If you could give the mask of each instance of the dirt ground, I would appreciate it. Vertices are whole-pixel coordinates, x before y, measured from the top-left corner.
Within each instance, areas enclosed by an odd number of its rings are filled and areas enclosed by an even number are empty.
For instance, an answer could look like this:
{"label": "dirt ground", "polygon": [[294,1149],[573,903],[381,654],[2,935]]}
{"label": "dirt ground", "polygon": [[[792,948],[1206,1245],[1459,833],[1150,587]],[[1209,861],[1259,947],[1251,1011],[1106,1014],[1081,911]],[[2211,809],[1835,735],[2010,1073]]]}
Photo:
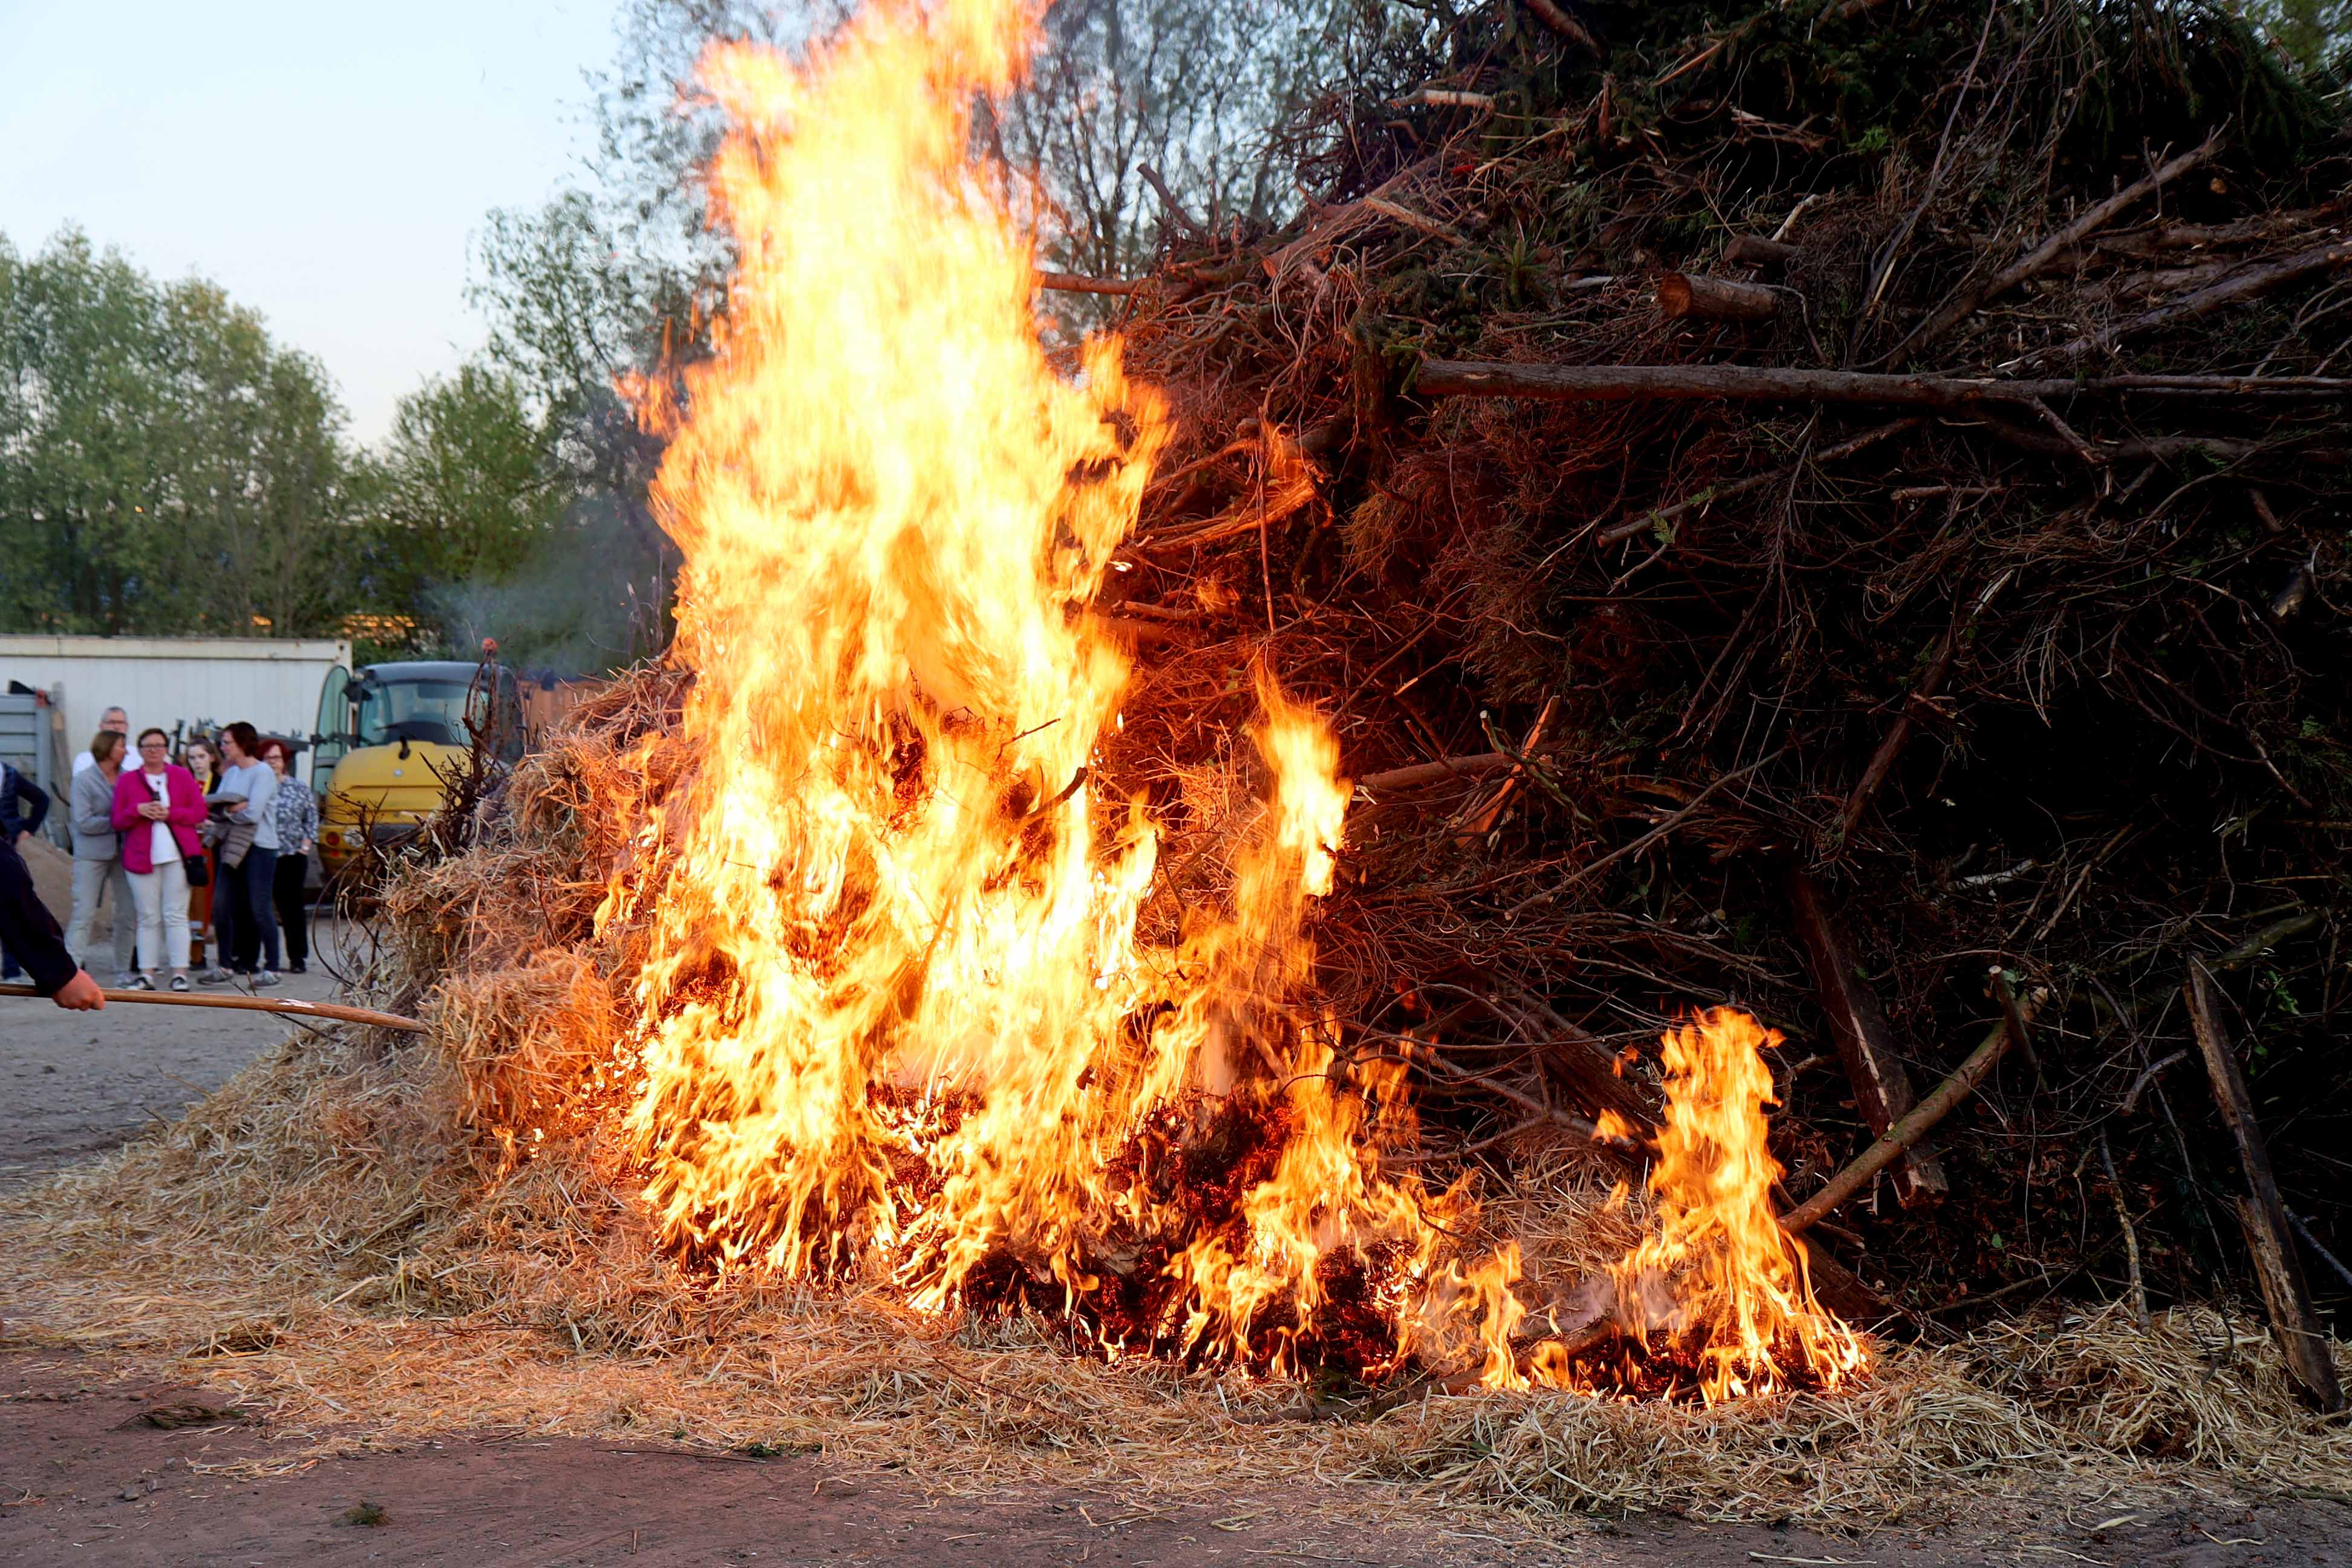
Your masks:
{"label": "dirt ground", "polygon": [[1250,1493],[1213,1506],[1139,1507],[1120,1496],[1013,1489],[978,1500],[931,1493],[910,1473],[845,1472],[816,1458],[725,1456],[607,1442],[453,1437],[268,1474],[273,1432],[252,1414],[206,1405],[187,1387],[99,1382],[100,1363],[67,1354],[0,1352],[0,1561],[27,1568],[58,1563],[628,1563],[1129,1564],[1592,1564],[1599,1568],[1910,1564],[1966,1568],[2021,1563],[2205,1565],[2344,1563],[2352,1510],[2309,1502],[2247,1510],[2196,1505],[2161,1515],[2053,1517],[1979,1543],[1895,1531],[1844,1540],[1761,1527],[1707,1527],[1674,1520],[1555,1521],[1548,1539],[1442,1507],[1381,1508],[1368,1491],[1335,1506],[1335,1490],[1302,1484],[1293,1496]]}
{"label": "dirt ground", "polygon": [[[1893,1531],[1847,1539],[1759,1527],[1712,1528],[1670,1519],[1548,1521],[1540,1532],[1360,1487],[1322,1487],[1303,1475],[1295,1496],[1242,1495],[1213,1507],[1145,1508],[1112,1494],[1011,1489],[978,1500],[941,1495],[908,1472],[846,1471],[818,1458],[727,1456],[604,1441],[540,1441],[478,1432],[301,1465],[272,1456],[310,1449],[318,1434],[278,1430],[257,1413],[209,1406],[187,1390],[126,1373],[119,1359],[7,1343],[8,1301],[0,1307],[0,1563],[712,1563],[936,1564],[1591,1563],[1604,1568],[1895,1564],[2330,1564],[2352,1562],[2352,1507],[2294,1500],[2246,1510],[2189,1498],[2161,1515],[2053,1505],[2040,1517],[1988,1520],[1969,1539]],[[118,1005],[95,1016],[11,1001],[0,1014],[0,1188],[17,1184],[112,1147],[223,1083],[289,1026],[243,1014]],[[325,1000],[334,982],[315,967],[283,993]]]}
{"label": "dirt ground", "polygon": [[[144,1126],[171,1120],[224,1082],[289,1026],[263,1016],[241,1012],[113,1003],[98,1014],[69,1012],[30,999],[0,998],[0,1191],[63,1167],[86,1155],[112,1149]],[[323,917],[314,923],[311,971],[265,994],[320,1001],[333,997],[336,982],[321,964],[334,953],[341,931]],[[92,945],[106,963],[103,917]]]}

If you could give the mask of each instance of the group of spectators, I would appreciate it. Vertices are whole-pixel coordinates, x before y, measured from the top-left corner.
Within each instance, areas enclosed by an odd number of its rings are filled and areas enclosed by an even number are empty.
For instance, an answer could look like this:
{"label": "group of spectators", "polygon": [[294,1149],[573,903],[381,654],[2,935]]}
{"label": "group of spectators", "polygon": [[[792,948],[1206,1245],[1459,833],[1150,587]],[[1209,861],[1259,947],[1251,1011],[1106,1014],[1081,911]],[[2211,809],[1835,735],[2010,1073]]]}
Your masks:
{"label": "group of spectators", "polygon": [[[113,901],[112,969],[118,988],[186,991],[194,984],[278,986],[281,969],[304,973],[309,955],[306,883],[319,818],[312,790],[292,775],[293,748],[242,721],[187,740],[175,759],[170,734],[152,726],[131,736],[125,710],[110,707],[87,751],[75,758],[68,803],[73,865],[71,913],[63,932],[34,897],[17,846],[45,822],[49,801],[11,769],[0,773],[0,979],[24,964],[40,990],[68,1006],[102,1006],[100,990],[89,977],[89,935],[102,899]],[[203,963],[206,919],[211,926],[211,963]]]}

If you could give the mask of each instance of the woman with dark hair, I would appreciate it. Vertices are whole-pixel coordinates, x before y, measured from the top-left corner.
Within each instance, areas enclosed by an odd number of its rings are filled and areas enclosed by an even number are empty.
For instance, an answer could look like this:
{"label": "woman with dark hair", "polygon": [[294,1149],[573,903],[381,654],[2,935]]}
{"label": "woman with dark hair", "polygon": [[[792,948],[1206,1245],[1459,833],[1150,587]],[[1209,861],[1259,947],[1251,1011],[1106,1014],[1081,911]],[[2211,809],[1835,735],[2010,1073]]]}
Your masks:
{"label": "woman with dark hair", "polygon": [[291,773],[293,760],[289,743],[273,737],[261,741],[261,756],[278,780],[278,788],[275,799],[275,822],[279,847],[274,876],[273,895],[278,927],[282,935],[287,973],[306,973],[309,947],[307,919],[307,885],[310,853],[320,823],[316,795]]}
{"label": "woman with dark hair", "polygon": [[[202,857],[205,873],[203,882],[191,887],[188,910],[192,944],[188,961],[198,972],[213,966],[205,962],[208,947],[219,957],[213,918],[214,889],[217,880],[217,868],[212,844],[206,841]],[[199,795],[208,795],[214,792],[221,769],[215,744],[200,731],[185,741],[179,761],[195,780]]]}
{"label": "woman with dark hair", "polygon": [[138,949],[140,973],[131,983],[136,989],[152,990],[159,969],[171,967],[173,991],[189,990],[185,963],[188,955],[186,859],[201,852],[195,829],[205,820],[206,807],[189,770],[169,763],[169,739],[162,730],[150,728],[137,738],[142,767],[123,770],[115,782],[110,816],[121,838],[121,852],[139,915]]}
{"label": "woman with dark hair", "polygon": [[222,730],[219,742],[227,765],[207,804],[223,809],[228,830],[217,850],[215,910],[228,963],[226,970],[217,964],[198,976],[199,984],[218,984],[244,976],[257,988],[278,985],[278,939],[270,902],[278,847],[275,819],[276,774],[256,756],[259,736],[250,722],[237,721]]}
{"label": "woman with dark hair", "polygon": [[72,832],[72,902],[64,941],[77,961],[88,967],[88,941],[101,898],[111,897],[114,985],[126,986],[132,982],[138,921],[128,876],[121,861],[119,837],[111,819],[113,790],[123,763],[128,737],[121,731],[100,730],[89,745],[89,765],[72,774],[69,791],[69,820]]}

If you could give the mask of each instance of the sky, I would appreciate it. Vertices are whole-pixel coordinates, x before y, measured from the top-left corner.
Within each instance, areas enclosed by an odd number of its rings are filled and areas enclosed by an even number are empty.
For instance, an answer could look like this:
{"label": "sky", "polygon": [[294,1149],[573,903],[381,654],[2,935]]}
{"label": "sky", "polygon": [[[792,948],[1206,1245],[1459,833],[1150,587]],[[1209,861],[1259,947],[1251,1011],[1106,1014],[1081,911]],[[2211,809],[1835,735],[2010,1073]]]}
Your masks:
{"label": "sky", "polygon": [[559,187],[583,147],[583,72],[611,58],[615,0],[418,0],[363,5],[341,0],[113,0],[88,10],[56,0],[0,0],[0,233],[28,253],[70,224],[163,280],[200,273],[264,316],[275,340],[315,354],[338,384],[356,438],[373,443],[388,432],[396,400],[431,374],[454,370],[485,338],[485,323],[465,300],[469,243],[492,206],[537,206]]}

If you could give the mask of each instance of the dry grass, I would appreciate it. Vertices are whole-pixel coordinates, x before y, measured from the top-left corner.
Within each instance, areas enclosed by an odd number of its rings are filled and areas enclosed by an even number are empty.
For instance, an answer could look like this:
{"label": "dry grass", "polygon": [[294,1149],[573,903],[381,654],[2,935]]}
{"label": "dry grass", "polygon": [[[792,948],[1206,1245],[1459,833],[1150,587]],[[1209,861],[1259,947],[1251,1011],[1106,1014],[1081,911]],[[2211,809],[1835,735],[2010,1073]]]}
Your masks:
{"label": "dry grass", "polygon": [[[283,1441],[268,1465],[434,1432],[620,1435],[721,1448],[820,1451],[845,1463],[918,1467],[933,1487],[976,1490],[1016,1481],[1111,1484],[1137,1496],[1181,1498],[1301,1475],[1370,1487],[1358,1500],[1424,1499],[1554,1518],[1564,1510],[1675,1510],[1703,1519],[1803,1519],[1829,1525],[1943,1521],[2006,1496],[2337,1489],[2352,1468],[2352,1433],[2296,1405],[2273,1346],[2254,1322],[2203,1309],[2166,1313],[2143,1335],[2121,1311],[2008,1323],[1937,1350],[1888,1346],[1868,1387],[1704,1410],[1565,1396],[1417,1395],[1385,1412],[1233,1373],[1070,1355],[1046,1323],[925,1320],[854,1280],[828,1290],[688,1278],[656,1252],[592,1143],[562,1144],[516,1164],[461,1127],[467,1089],[450,1054],[345,1037],[289,1042],[165,1131],[8,1201],[0,1213],[0,1289],[13,1303],[9,1343],[82,1347],[233,1392],[270,1410]],[[1616,1247],[1635,1218],[1611,1210],[1594,1173],[1566,1163],[1538,1171],[1488,1210],[1528,1242],[1534,1271],[1562,1275]]]}

